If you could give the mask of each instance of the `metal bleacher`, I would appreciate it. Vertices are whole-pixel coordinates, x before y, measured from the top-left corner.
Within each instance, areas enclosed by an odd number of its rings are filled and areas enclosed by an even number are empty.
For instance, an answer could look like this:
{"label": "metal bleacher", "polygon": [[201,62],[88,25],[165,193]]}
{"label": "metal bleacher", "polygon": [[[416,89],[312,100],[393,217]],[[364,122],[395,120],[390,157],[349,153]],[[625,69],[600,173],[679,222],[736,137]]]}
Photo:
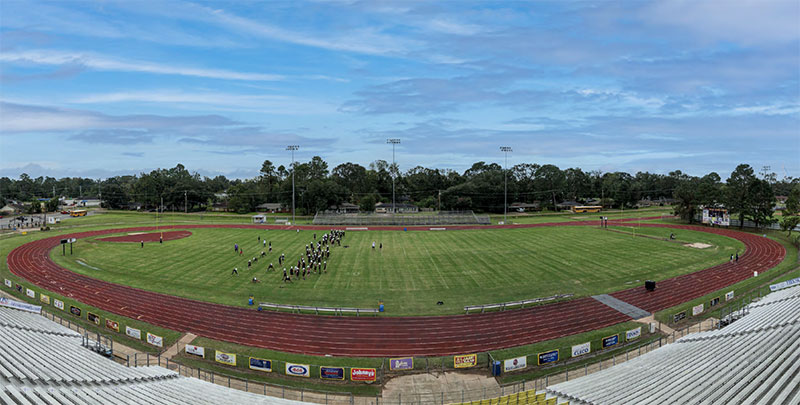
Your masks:
{"label": "metal bleacher", "polygon": [[279,398],[269,397],[228,388],[194,378],[184,377],[173,371],[158,366],[138,367],[126,367],[83,347],[81,335],[50,321],[38,314],[0,306],[0,404],[208,404],[215,405],[227,403],[297,405],[305,403]]}
{"label": "metal bleacher", "polygon": [[694,404],[800,404],[800,286],[776,292],[749,306],[749,313],[731,324],[721,329],[687,335],[675,342],[616,366],[590,375],[547,387],[549,393],[567,398],[574,404],[663,404],[667,403]]}
{"label": "metal bleacher", "polygon": [[435,214],[397,214],[393,215],[389,214],[345,214],[322,212],[316,214],[312,222],[315,225],[346,226],[435,226],[458,225],[487,225],[491,223],[488,215],[477,215],[471,211],[443,211]]}
{"label": "metal bleacher", "polygon": [[532,388],[531,390],[523,391],[494,398],[451,404],[449,405],[568,405],[569,401],[560,396],[542,391],[538,392]]}

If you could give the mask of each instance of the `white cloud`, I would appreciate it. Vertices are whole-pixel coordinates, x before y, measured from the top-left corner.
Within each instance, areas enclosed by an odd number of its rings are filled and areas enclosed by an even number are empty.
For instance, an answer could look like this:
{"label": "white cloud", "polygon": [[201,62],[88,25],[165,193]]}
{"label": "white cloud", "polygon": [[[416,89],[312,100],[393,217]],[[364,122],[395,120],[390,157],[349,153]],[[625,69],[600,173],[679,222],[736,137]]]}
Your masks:
{"label": "white cloud", "polygon": [[50,50],[29,50],[18,52],[6,52],[0,53],[0,61],[8,63],[30,63],[44,65],[79,65],[102,71],[142,72],[144,73],[176,75],[231,80],[260,81],[278,81],[287,79],[284,75],[257,73],[246,73],[227,70],[166,65],[145,61],[115,59],[107,56],[81,52],[69,52]]}

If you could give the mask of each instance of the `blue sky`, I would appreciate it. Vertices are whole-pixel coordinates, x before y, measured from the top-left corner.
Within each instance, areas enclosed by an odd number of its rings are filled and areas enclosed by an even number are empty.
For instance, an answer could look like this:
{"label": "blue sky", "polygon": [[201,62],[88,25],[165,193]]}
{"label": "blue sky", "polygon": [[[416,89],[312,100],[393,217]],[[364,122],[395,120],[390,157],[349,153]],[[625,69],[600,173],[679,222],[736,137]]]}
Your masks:
{"label": "blue sky", "polygon": [[502,162],[501,145],[514,147],[508,163],[531,162],[592,170],[666,173],[678,169],[698,176],[715,170],[725,178],[738,163],[770,167],[779,175],[800,176],[800,1],[517,2],[419,1],[202,2],[70,1],[40,2],[5,0],[0,4],[0,176],[33,175],[106,177],[174,166],[178,163],[207,176],[254,177],[265,159],[288,166],[290,156],[284,146],[298,143],[298,161],[321,155],[332,167],[347,160],[365,165],[377,159],[392,160],[387,138],[401,138],[396,152],[401,171],[419,165],[463,171],[475,161]]}

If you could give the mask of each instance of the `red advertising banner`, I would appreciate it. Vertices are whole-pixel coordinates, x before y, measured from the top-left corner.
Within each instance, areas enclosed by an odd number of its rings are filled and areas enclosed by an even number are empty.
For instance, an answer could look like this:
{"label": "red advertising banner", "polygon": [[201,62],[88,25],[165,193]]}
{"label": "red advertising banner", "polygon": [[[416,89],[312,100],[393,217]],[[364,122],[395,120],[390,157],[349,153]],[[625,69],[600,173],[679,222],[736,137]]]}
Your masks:
{"label": "red advertising banner", "polygon": [[351,368],[351,381],[372,382],[376,381],[376,369],[372,368]]}

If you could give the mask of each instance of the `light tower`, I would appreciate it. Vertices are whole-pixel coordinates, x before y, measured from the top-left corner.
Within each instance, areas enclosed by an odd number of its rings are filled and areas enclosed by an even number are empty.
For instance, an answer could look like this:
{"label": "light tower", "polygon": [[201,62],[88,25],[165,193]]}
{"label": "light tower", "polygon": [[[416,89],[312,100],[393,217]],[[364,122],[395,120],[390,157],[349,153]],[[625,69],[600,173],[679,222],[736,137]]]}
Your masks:
{"label": "light tower", "polygon": [[294,155],[294,151],[299,150],[299,145],[290,145],[285,148],[291,152],[291,157],[292,161],[291,165],[292,171],[292,223],[295,223],[295,178]]}
{"label": "light tower", "polygon": [[504,184],[505,182],[504,191],[504,224],[508,223],[507,222],[507,206],[508,208],[507,199],[507,154],[513,151],[511,147],[501,146],[500,149],[505,155]]}
{"label": "light tower", "polygon": [[[392,144],[393,155],[392,166],[391,170],[395,170],[395,146],[400,143],[400,139],[396,138],[387,139],[387,143]],[[395,194],[395,177],[396,177],[394,172],[392,172],[392,215],[394,215],[396,211]]]}

